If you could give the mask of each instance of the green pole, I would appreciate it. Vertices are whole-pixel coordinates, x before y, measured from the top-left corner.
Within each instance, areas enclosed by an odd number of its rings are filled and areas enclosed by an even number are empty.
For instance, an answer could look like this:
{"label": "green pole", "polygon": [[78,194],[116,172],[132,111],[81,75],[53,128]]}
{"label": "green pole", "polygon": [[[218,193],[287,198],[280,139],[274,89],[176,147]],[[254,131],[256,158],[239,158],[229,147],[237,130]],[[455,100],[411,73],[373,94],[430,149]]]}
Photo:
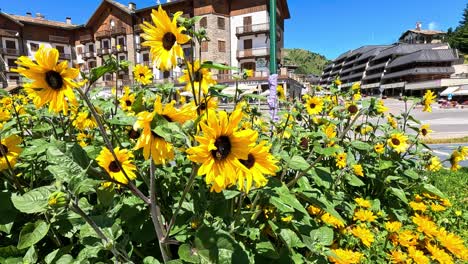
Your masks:
{"label": "green pole", "polygon": [[269,10],[270,16],[269,26],[270,40],[270,66],[269,64],[270,75],[278,73],[277,72],[277,63],[276,52],[277,48],[276,33],[276,1],[278,0],[270,0],[270,12]]}

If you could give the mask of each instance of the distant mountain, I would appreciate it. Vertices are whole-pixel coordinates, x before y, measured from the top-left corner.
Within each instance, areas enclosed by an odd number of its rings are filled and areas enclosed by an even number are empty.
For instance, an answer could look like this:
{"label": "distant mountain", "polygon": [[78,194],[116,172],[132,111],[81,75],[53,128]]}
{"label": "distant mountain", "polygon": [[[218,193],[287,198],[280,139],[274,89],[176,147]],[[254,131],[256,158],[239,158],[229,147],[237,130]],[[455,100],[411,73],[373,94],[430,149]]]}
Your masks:
{"label": "distant mountain", "polygon": [[300,49],[284,49],[284,65],[294,65],[299,66],[294,73],[303,74],[314,74],[320,76],[322,72],[326,65],[332,62],[324,56],[317,53],[312,52],[308,50]]}

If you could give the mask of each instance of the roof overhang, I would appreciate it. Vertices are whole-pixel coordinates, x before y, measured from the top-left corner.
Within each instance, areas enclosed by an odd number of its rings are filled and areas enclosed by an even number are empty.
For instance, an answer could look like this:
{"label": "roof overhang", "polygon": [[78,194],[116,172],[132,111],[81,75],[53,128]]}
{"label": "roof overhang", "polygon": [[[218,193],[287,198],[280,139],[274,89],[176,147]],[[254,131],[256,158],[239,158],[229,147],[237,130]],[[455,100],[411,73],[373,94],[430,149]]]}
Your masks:
{"label": "roof overhang", "polygon": [[1,11],[0,10],[0,15],[13,22],[22,27],[24,26],[24,24],[14,18],[7,14]]}

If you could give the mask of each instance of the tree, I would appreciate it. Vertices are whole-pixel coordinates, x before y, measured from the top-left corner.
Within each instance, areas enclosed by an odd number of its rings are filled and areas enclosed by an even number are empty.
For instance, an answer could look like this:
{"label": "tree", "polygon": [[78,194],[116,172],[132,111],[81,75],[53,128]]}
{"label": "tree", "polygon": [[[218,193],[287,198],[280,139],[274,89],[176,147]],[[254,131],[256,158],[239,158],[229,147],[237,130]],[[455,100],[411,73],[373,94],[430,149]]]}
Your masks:
{"label": "tree", "polygon": [[459,49],[459,51],[465,54],[468,54],[468,3],[464,10],[462,15],[462,19],[457,27],[453,32],[453,28],[449,28],[447,32],[447,39],[449,44],[453,47]]}
{"label": "tree", "polygon": [[287,65],[294,65],[299,66],[294,73],[303,74],[312,74],[321,75],[322,72],[325,66],[331,62],[328,59],[322,55],[307,50],[301,49],[285,49],[285,54],[284,63]]}

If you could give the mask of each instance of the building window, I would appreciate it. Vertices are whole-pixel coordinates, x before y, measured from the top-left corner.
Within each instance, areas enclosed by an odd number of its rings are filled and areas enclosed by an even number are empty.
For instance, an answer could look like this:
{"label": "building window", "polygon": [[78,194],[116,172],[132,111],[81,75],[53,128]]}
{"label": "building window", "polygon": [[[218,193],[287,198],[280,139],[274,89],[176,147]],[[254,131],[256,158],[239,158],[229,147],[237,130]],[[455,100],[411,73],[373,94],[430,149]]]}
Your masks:
{"label": "building window", "polygon": [[120,55],[119,58],[120,61],[126,60],[126,56],[124,55]]}
{"label": "building window", "polygon": [[96,61],[89,61],[88,64],[89,69],[95,68],[96,66]]}
{"label": "building window", "polygon": [[218,51],[221,52],[226,52],[226,42],[221,40],[218,40]]}
{"label": "building window", "polygon": [[37,51],[39,48],[39,44],[35,43],[30,43],[31,51]]}
{"label": "building window", "polygon": [[12,40],[5,40],[5,47],[9,49],[17,49],[16,46],[16,42]]}
{"label": "building window", "polygon": [[188,59],[189,60],[191,60],[192,56],[192,48],[185,48],[183,49],[184,53],[184,57]]}
{"label": "building window", "polygon": [[104,81],[112,81],[113,80],[112,76],[113,78],[112,74],[106,73],[103,77]]}
{"label": "building window", "polygon": [[13,58],[9,59],[11,58],[7,59],[7,63],[9,67],[13,67],[16,68],[17,66],[15,62],[17,60]]}
{"label": "building window", "polygon": [[244,50],[251,50],[253,46],[252,41],[252,39],[245,39],[243,42]]}
{"label": "building window", "polygon": [[64,54],[65,53],[64,46],[56,45],[55,47],[58,51],[60,54]]}
{"label": "building window", "polygon": [[201,51],[204,52],[208,52],[208,41],[202,41],[201,44]]}
{"label": "building window", "polygon": [[102,48],[109,49],[110,48],[110,44],[109,40],[105,39],[106,40],[102,40]]}
{"label": "building window", "polygon": [[142,56],[142,61],[145,62],[149,62],[150,61],[149,54],[150,53],[143,53]]}
{"label": "building window", "polygon": [[83,52],[83,47],[77,47],[77,52],[78,54],[82,54]]}
{"label": "building window", "polygon": [[95,52],[94,44],[90,44],[88,47],[88,52]]}
{"label": "building window", "polygon": [[224,30],[225,28],[225,18],[221,17],[218,17],[217,20],[218,25],[218,29]]}
{"label": "building window", "polygon": [[123,37],[118,37],[117,40],[117,44],[123,47],[124,45],[125,47],[125,38]]}
{"label": "building window", "polygon": [[200,21],[200,27],[207,28],[207,17],[203,17]]}

